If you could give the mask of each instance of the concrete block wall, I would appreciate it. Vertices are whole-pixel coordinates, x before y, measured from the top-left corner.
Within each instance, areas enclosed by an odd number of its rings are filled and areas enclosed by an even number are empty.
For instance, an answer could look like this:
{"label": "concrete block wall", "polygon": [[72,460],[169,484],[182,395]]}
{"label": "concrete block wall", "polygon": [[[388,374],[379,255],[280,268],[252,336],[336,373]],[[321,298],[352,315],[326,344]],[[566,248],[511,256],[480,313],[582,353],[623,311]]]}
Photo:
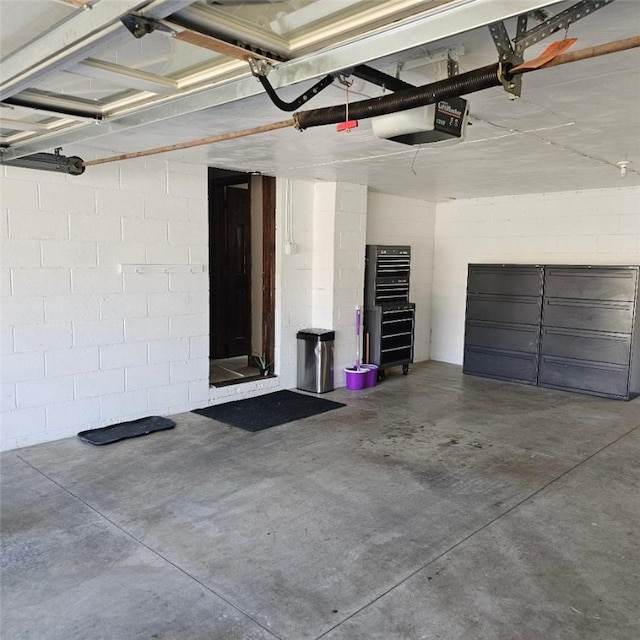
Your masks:
{"label": "concrete block wall", "polygon": [[316,327],[334,329],[333,311],[334,307],[334,271],[336,248],[336,197],[338,189],[338,184],[334,182],[318,182],[314,185],[313,218],[313,244],[311,293],[312,309],[311,326]]}
{"label": "concrete block wall", "polygon": [[367,186],[338,182],[336,192],[335,230],[334,239],[334,283],[333,326],[336,332],[335,349],[335,374],[336,386],[346,386],[345,367],[352,367],[355,363],[357,342],[361,361],[362,361],[362,326],[360,330],[360,339],[356,338],[355,316],[357,304],[364,310],[364,271],[367,217]]}
{"label": "concrete block wall", "polygon": [[91,167],[81,177],[6,167],[1,168],[1,221],[2,349],[0,361],[2,381],[2,450],[72,435],[79,431],[153,414],[167,415],[206,404],[208,395],[208,244],[206,168],[152,158]]}
{"label": "concrete block wall", "polygon": [[366,227],[366,187],[344,183],[292,181],[292,234],[297,250],[290,254],[285,254],[285,218],[284,214],[286,181],[278,180],[277,188],[278,196],[276,232],[276,258],[277,262],[276,289],[276,368],[282,388],[291,388],[296,386],[297,331],[304,328],[315,327],[334,329],[336,333],[334,365],[336,386],[345,386],[343,368],[352,364],[355,356],[355,306],[362,303],[365,235]]}
{"label": "concrete block wall", "polygon": [[424,361],[430,358],[433,268],[436,203],[373,192],[369,192],[366,237],[366,244],[410,245],[412,249],[410,287],[410,300],[416,303],[414,361]]}
{"label": "concrete block wall", "polygon": [[640,264],[640,187],[619,188],[464,200],[438,204],[436,210],[431,359],[462,364],[463,351],[467,264],[476,262],[564,264]]}
{"label": "concrete block wall", "polygon": [[[2,449],[10,449],[73,435],[79,431],[153,414],[165,415],[296,386],[297,330],[318,325],[336,329],[336,386],[345,385],[341,367],[352,364],[355,348],[353,315],[356,304],[361,304],[366,220],[366,186],[292,181],[290,231],[297,250],[285,253],[286,222],[284,197],[286,181],[278,179],[276,212],[275,377],[230,387],[208,388],[209,319],[206,168],[152,159],[90,168],[83,176],[75,177],[3,167],[1,188],[2,292],[2,414]],[[326,233],[322,212],[331,216],[331,234]]]}
{"label": "concrete block wall", "polygon": [[[312,181],[278,179],[276,185],[276,253],[275,332],[276,372],[283,389],[296,387],[297,330],[311,326],[312,321],[312,310],[314,305],[312,284],[314,261],[313,211],[314,203],[314,185]],[[295,244],[295,251],[289,254],[284,251],[288,236]],[[288,229],[287,214],[286,209],[289,205],[291,209],[289,218],[292,228]],[[286,196],[288,189],[290,198]]]}

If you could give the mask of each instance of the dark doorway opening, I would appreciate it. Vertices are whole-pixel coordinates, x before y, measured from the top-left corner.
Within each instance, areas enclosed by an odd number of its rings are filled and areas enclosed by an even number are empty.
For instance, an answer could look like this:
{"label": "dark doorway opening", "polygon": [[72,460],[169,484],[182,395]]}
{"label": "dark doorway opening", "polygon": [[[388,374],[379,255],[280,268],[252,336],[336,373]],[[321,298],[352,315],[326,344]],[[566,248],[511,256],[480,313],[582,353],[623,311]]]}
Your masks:
{"label": "dark doorway opening", "polygon": [[275,244],[275,182],[273,178],[209,168],[209,256],[210,294],[210,383],[216,386],[237,383],[273,373],[273,288],[275,268],[274,252]]}

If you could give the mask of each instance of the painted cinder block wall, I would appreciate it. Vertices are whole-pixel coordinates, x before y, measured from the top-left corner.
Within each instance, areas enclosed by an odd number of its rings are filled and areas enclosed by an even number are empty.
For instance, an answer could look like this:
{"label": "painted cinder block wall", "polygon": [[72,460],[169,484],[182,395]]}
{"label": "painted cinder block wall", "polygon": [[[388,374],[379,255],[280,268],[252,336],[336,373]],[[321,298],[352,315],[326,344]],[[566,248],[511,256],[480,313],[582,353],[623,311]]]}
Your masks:
{"label": "painted cinder block wall", "polygon": [[[297,252],[288,256],[284,250],[284,181],[278,179],[276,210],[276,247],[275,378],[221,388],[208,387],[209,319],[207,168],[152,158],[93,167],[80,177],[3,167],[0,181],[1,303],[2,348],[0,354],[1,397],[0,418],[3,450],[71,436],[79,431],[151,415],[169,415],[296,385],[296,332],[323,321],[336,330],[336,370],[352,359],[355,338],[351,332],[352,308],[361,297],[366,213],[366,186],[298,181],[292,182],[293,222]],[[327,255],[333,255],[330,278],[325,282],[314,275]],[[325,292],[333,299],[330,310],[319,303]],[[325,238],[328,219],[333,232]],[[345,384],[338,373],[335,385]]]}
{"label": "painted cinder block wall", "polygon": [[2,449],[7,449],[72,435],[77,431],[153,414],[173,414],[208,402],[208,247],[206,168],[152,158],[93,167],[80,177],[6,167],[1,168],[2,355],[0,362],[2,381]]}
{"label": "painted cinder block wall", "polygon": [[601,264],[640,264],[640,187],[628,187],[455,201],[437,204],[436,214],[432,314],[432,359],[458,364],[462,364],[463,352],[467,264],[473,263]]}
{"label": "painted cinder block wall", "polygon": [[[310,181],[297,180],[289,182],[279,178],[276,183],[276,258],[275,295],[275,335],[276,369],[282,388],[294,388],[296,383],[296,335],[298,329],[311,326],[312,318],[313,217],[314,203],[314,183]],[[287,188],[290,195],[290,218],[292,230],[285,221],[285,210],[287,206]],[[288,237],[294,241],[295,251],[289,254],[285,253],[285,243]]]}

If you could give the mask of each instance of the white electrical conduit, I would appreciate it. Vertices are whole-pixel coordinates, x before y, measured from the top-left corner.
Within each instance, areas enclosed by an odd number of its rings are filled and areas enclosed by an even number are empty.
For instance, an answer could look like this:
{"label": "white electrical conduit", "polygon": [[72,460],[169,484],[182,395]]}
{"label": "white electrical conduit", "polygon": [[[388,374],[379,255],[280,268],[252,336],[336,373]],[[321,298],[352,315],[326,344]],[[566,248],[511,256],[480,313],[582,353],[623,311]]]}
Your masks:
{"label": "white electrical conduit", "polygon": [[295,252],[295,245],[293,233],[293,213],[292,190],[292,182],[290,179],[286,179],[285,183],[284,198],[284,210],[285,232],[285,249],[286,253],[291,253]]}

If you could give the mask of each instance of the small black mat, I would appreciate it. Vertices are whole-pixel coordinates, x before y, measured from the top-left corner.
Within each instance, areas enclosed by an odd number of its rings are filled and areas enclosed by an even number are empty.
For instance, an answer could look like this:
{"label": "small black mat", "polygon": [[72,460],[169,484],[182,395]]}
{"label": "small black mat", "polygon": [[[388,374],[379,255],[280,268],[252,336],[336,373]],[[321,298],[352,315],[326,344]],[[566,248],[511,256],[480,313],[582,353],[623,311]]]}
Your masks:
{"label": "small black mat", "polygon": [[101,428],[83,431],[77,434],[79,438],[85,442],[95,445],[105,445],[125,439],[143,436],[153,432],[174,428],[177,423],[167,418],[156,416],[151,416],[128,422],[125,422]]}
{"label": "small black mat", "polygon": [[313,396],[306,395],[286,390],[260,396],[213,406],[192,412],[250,432],[260,431],[268,428],[322,413],[345,406],[344,404]]}

